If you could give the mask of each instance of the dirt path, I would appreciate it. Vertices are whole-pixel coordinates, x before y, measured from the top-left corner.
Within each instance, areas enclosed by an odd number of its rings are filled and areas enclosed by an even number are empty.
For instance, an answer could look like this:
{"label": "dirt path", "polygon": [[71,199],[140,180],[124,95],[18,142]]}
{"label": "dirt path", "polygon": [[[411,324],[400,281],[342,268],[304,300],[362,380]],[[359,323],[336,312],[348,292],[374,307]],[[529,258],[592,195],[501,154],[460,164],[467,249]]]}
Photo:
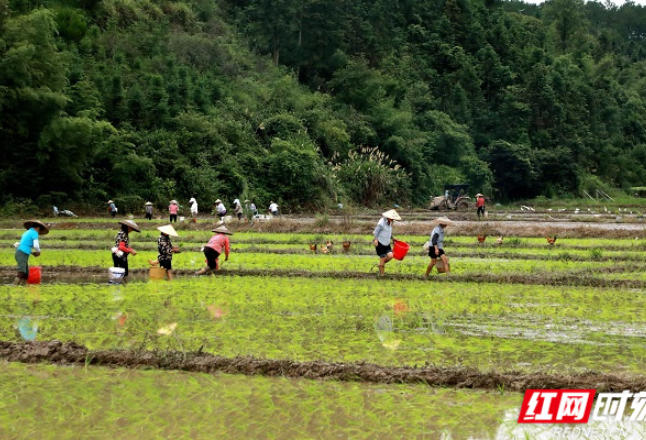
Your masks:
{"label": "dirt path", "polygon": [[460,367],[389,367],[366,363],[295,362],[288,360],[259,359],[251,357],[241,357],[229,358],[196,352],[109,350],[90,351],[83,346],[73,343],[63,343],[59,341],[14,343],[0,340],[0,358],[10,361],[29,363],[40,363],[45,362],[62,365],[73,364],[148,369],[174,370],[204,373],[218,373],[272,376],[312,379],[391,384],[410,384],[419,383],[428,385],[461,388],[498,389],[521,392],[527,389],[549,388],[554,389],[581,388],[593,388],[600,392],[620,392],[626,389],[638,390],[646,388],[646,376],[609,374],[590,372],[572,375],[561,374],[507,372],[483,372],[472,368]]}

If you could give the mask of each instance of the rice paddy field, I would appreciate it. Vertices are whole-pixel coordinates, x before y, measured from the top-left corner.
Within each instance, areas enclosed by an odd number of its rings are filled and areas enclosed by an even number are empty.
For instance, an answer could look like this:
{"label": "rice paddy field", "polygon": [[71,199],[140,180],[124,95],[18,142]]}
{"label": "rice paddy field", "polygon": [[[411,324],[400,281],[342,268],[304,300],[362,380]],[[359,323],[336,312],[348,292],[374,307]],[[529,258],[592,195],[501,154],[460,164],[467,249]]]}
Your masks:
{"label": "rice paddy field", "polygon": [[[132,273],[127,284],[112,285],[107,282],[117,224],[103,219],[52,222],[51,233],[41,238],[42,255],[29,261],[42,267],[42,284],[14,288],[14,243],[21,237],[20,221],[0,221],[0,434],[0,438],[239,439],[553,439],[553,425],[520,425],[516,423],[525,388],[590,388],[618,392],[625,383],[646,383],[643,366],[646,361],[646,233],[636,217],[624,226],[620,221],[595,236],[579,226],[562,231],[553,246],[547,243],[544,223],[538,220],[521,234],[505,233],[514,222],[461,223],[447,229],[446,250],[451,262],[451,274],[424,274],[429,258],[421,250],[431,228],[421,220],[416,226],[395,225],[395,237],[412,245],[406,259],[388,263],[385,277],[379,277],[370,232],[373,222],[331,220],[323,226],[301,221],[284,228],[262,224],[251,227],[232,224],[232,253],[215,276],[198,277],[193,274],[205,264],[200,248],[211,237],[209,222],[180,226],[173,242],[183,251],[173,257],[174,281],[149,281],[147,260],[156,258],[157,222],[140,223],[142,234],[131,233],[131,246],[139,252],[128,259]],[[646,429],[617,421],[622,438],[644,438]],[[328,240],[334,243],[328,254],[320,252]],[[487,234],[483,243],[475,237]]]}

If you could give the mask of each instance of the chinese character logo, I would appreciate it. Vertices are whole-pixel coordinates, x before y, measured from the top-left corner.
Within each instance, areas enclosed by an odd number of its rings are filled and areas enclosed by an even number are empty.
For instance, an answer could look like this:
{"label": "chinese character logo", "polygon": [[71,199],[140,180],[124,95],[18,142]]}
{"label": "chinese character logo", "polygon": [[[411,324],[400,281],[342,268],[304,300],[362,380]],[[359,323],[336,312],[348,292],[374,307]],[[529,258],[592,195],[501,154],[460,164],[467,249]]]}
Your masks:
{"label": "chinese character logo", "polygon": [[596,390],[541,390],[532,389],[526,391],[520,413],[518,423],[587,423],[589,418]]}

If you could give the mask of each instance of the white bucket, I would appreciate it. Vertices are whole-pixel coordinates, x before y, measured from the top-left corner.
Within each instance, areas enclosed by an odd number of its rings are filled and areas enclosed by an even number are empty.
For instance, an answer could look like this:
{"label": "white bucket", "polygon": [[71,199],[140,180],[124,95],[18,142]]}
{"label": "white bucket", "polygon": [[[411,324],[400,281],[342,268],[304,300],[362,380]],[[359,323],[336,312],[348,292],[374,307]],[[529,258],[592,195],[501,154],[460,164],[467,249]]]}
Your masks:
{"label": "white bucket", "polygon": [[121,284],[125,274],[125,269],[123,268],[110,267],[109,270],[109,278],[108,283],[111,284]]}
{"label": "white bucket", "polygon": [[179,222],[183,222],[185,221],[185,217],[184,216],[180,216],[179,218]]}

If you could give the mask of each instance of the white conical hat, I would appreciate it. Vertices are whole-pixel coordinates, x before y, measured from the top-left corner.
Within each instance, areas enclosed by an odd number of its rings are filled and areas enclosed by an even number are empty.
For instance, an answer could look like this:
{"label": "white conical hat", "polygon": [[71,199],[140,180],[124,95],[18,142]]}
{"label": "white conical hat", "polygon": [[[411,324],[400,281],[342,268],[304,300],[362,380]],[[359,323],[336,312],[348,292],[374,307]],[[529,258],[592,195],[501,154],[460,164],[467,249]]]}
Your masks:
{"label": "white conical hat", "polygon": [[161,226],[157,228],[159,231],[170,236],[177,237],[179,236],[173,227],[173,226],[169,224],[170,225]]}
{"label": "white conical hat", "polygon": [[130,220],[122,220],[118,223],[127,226],[131,228],[135,231],[137,232],[141,232],[140,228],[138,226],[134,221]]}
{"label": "white conical hat", "polygon": [[382,214],[383,217],[393,220],[401,221],[402,220],[398,213],[393,209],[390,210],[383,213]]}
{"label": "white conical hat", "polygon": [[223,225],[220,225],[212,230],[212,232],[225,234],[228,235],[232,235],[234,234]]}
{"label": "white conical hat", "polygon": [[432,224],[438,225],[442,224],[447,225],[455,225],[455,223],[446,217],[444,216],[434,219],[432,222]]}

